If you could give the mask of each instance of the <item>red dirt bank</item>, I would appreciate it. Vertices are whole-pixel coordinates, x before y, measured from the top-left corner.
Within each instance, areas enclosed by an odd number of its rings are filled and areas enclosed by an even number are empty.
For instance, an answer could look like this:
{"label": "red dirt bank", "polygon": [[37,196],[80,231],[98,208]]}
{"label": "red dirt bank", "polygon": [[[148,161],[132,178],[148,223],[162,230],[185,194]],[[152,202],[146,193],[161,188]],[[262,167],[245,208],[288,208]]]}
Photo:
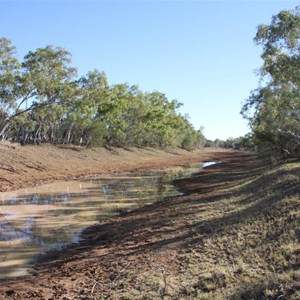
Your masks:
{"label": "red dirt bank", "polygon": [[120,148],[116,148],[109,150],[104,148],[90,149],[81,148],[73,146],[67,147],[56,147],[51,145],[29,146],[19,146],[15,144],[4,143],[0,145],[0,192],[35,186],[48,182],[62,180],[68,180],[76,178],[96,175],[100,175],[145,169],[160,168],[164,168],[176,165],[187,163],[213,159],[220,150],[208,149],[188,151],[177,149],[176,150],[164,151],[157,149],[145,149],[131,148],[127,150]]}

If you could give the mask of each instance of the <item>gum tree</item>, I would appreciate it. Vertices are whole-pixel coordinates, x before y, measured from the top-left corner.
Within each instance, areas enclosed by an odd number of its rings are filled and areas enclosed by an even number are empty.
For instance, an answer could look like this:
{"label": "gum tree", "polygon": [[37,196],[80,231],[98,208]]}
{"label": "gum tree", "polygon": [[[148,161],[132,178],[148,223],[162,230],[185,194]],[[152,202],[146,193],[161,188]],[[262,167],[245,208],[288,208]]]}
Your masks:
{"label": "gum tree", "polygon": [[263,64],[260,70],[262,82],[262,85],[254,91],[246,102],[242,110],[242,114],[249,119],[256,142],[259,148],[271,151],[277,156],[286,157],[294,157],[300,155],[300,9],[298,6],[295,10],[289,11],[282,11],[273,17],[270,25],[260,25],[255,38],[255,42],[263,48],[262,56]]}
{"label": "gum tree", "polygon": [[14,115],[15,111],[18,106],[18,100],[20,96],[20,81],[21,65],[16,57],[16,51],[15,47],[11,43],[11,41],[5,38],[1,38],[0,41],[0,138],[1,140],[5,139],[7,130],[9,125],[10,118]]}
{"label": "gum tree", "polygon": [[12,46],[10,41],[6,39],[0,39],[0,105],[1,113],[0,138],[5,139],[7,130],[13,121],[19,116],[26,113],[31,113],[41,108],[68,100],[62,96],[69,90],[72,89],[72,80],[76,74],[76,69],[69,66],[71,61],[69,52],[62,48],[49,46],[31,51],[24,57],[24,60],[21,65],[15,57],[15,47]]}

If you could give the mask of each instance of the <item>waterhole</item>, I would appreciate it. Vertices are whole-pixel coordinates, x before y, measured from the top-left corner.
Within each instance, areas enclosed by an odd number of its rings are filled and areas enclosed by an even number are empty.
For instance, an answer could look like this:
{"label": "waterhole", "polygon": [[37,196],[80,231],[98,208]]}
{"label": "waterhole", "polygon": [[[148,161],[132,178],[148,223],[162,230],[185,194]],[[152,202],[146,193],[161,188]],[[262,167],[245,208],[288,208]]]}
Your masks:
{"label": "waterhole", "polygon": [[116,176],[54,183],[32,188],[24,189],[14,192],[0,193],[0,280],[10,277],[15,277],[27,274],[29,269],[34,265],[41,254],[47,253],[47,251],[60,249],[68,244],[77,243],[80,239],[80,235],[84,229],[98,221],[126,211],[132,210],[152,203],[167,196],[172,196],[179,193],[170,182],[176,178],[189,174],[201,168],[202,164],[179,167],[163,171],[124,174]]}

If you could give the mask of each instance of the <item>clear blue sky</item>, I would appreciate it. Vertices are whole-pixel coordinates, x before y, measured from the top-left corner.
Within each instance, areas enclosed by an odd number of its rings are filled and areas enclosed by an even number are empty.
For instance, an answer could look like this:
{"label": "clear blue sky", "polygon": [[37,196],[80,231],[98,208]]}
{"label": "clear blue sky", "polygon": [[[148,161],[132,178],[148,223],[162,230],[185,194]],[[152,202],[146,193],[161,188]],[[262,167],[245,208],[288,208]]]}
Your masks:
{"label": "clear blue sky", "polygon": [[143,92],[156,90],[165,93],[169,100],[176,99],[184,104],[180,112],[190,115],[190,120],[196,129],[203,125],[205,135],[208,139],[235,137],[248,133],[247,123],[239,114],[243,102],[258,85],[258,78],[254,71],[261,66],[260,54],[262,50],[253,43],[257,25],[270,22],[272,16],[284,9],[292,9],[299,5],[299,1],[273,1],[269,0],[253,1],[197,1],[179,0],[175,1],[165,0],[116,1],[112,0],[102,1],[74,0],[6,1],[0,0],[0,37],[9,38],[16,47],[21,61],[27,52],[47,45],[62,46],[72,53],[73,65],[77,67],[79,76],[84,75],[90,70],[97,69],[107,74],[110,84],[121,83],[137,84]]}

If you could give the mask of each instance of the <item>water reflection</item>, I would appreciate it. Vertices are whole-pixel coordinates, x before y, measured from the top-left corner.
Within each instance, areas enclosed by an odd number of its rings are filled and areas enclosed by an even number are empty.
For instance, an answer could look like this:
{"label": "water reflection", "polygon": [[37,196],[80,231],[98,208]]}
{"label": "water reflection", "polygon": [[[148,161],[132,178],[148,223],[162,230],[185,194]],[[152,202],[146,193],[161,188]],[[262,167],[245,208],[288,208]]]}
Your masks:
{"label": "water reflection", "polygon": [[0,193],[0,279],[22,275],[26,274],[28,268],[34,264],[39,255],[53,249],[59,249],[68,244],[78,242],[80,235],[84,228],[100,220],[117,214],[123,211],[128,211],[151,203],[163,197],[178,194],[170,182],[174,178],[190,172],[199,166],[195,165],[171,170],[163,174],[156,172],[140,174],[125,174],[124,176],[99,178],[49,184],[34,188],[20,190],[16,192]]}
{"label": "water reflection", "polygon": [[209,162],[204,162],[202,166],[202,168],[206,168],[213,165],[220,163],[221,162],[215,162],[211,161]]}

